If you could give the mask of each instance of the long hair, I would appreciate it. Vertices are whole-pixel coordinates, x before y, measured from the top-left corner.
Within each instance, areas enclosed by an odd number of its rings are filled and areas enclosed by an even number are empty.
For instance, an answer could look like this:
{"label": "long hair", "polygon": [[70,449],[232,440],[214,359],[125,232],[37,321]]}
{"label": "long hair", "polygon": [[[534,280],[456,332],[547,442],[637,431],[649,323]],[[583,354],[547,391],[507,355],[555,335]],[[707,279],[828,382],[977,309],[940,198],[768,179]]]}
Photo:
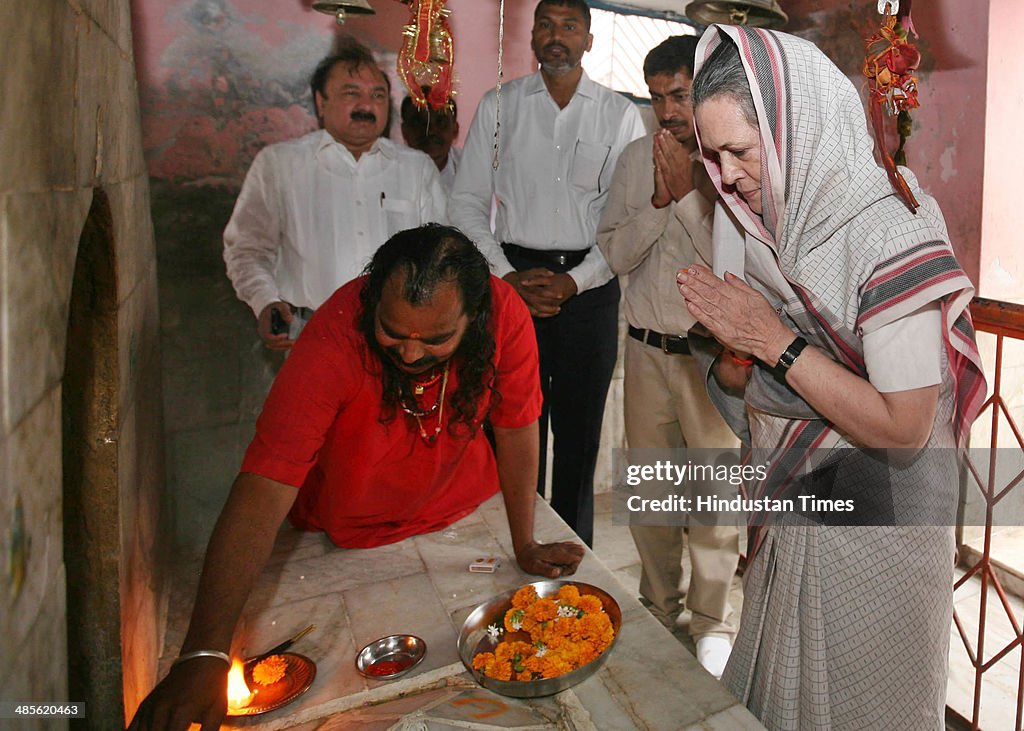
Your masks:
{"label": "long hair", "polygon": [[[452,357],[453,365],[458,368],[458,386],[451,398],[453,416],[447,427],[452,434],[456,424],[465,424],[472,435],[477,428],[474,422],[481,396],[488,390],[492,390],[496,371],[494,364],[495,344],[490,328],[491,304],[490,274],[487,260],[467,237],[456,228],[433,223],[396,233],[376,252],[364,271],[367,280],[360,294],[359,327],[371,351],[378,356],[383,383],[383,406],[381,422],[393,420],[403,396],[408,396],[408,380],[379,345],[375,336],[376,311],[386,283],[393,274],[401,272],[404,276],[403,296],[409,304],[422,305],[430,302],[440,284],[453,283],[461,295],[463,310],[469,321],[461,342]],[[499,397],[495,391],[491,399]]]}

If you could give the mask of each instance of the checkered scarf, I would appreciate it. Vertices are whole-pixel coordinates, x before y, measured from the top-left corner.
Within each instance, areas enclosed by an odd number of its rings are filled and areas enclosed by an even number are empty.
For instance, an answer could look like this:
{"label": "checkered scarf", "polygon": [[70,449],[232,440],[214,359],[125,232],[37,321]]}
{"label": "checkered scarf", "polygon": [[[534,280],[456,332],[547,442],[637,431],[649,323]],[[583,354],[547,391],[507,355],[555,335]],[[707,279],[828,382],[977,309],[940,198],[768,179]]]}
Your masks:
{"label": "checkered scarf", "polygon": [[[714,25],[704,33],[697,50],[697,72],[726,35],[738,46],[756,109],[761,143],[761,174],[762,216],[755,215],[737,193],[724,190],[718,163],[707,156],[704,162],[727,208],[747,237],[767,243],[805,311],[793,317],[804,337],[865,378],[862,336],[934,301],[940,301],[955,401],[953,421],[957,442],[962,443],[985,398],[985,382],[968,307],[975,290],[953,255],[942,216],[934,199],[920,191],[912,172],[903,171],[922,206],[912,214],[893,190],[884,171],[875,161],[862,105],[852,82],[812,43],[786,34],[757,28]],[[730,252],[732,262],[747,242],[729,226],[715,226],[715,251]]]}

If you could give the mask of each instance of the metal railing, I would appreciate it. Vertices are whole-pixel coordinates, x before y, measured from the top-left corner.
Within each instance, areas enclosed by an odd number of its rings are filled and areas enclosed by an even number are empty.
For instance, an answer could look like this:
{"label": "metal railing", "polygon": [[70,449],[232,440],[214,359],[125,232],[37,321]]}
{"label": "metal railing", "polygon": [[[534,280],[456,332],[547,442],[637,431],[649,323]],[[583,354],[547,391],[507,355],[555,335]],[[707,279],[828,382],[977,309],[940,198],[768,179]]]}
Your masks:
{"label": "metal railing", "polygon": [[[993,514],[998,504],[1024,480],[1024,474],[1019,474],[1001,486],[996,473],[996,454],[1002,427],[1008,427],[1019,448],[1024,449],[1024,438],[1004,398],[1004,346],[1007,338],[1024,340],[1024,306],[976,297],[970,305],[976,331],[995,335],[995,370],[988,375],[992,392],[975,423],[980,424],[987,414],[991,420],[989,464],[980,466],[967,459],[968,482],[977,488],[984,502],[985,522],[980,557],[967,560],[967,571],[954,583],[954,591],[974,577],[980,579],[978,626],[976,637],[970,637],[961,618],[954,608],[954,621],[974,670],[973,715],[967,722],[972,730],[980,728],[980,720],[983,680],[985,673],[1016,649],[1021,653],[1016,699],[1016,729],[1020,731],[1024,713],[1024,650],[1020,617],[1016,616],[992,559]],[[986,660],[986,641],[987,617],[990,589],[994,590],[1015,637],[994,652],[989,649]]]}

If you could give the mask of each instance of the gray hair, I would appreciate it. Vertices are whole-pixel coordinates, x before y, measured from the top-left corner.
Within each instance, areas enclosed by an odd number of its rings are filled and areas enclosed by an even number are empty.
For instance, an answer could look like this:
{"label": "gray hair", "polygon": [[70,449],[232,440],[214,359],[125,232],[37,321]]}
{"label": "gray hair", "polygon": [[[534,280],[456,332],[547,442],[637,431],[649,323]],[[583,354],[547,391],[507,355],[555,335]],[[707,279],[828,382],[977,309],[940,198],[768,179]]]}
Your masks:
{"label": "gray hair", "polygon": [[748,80],[737,47],[733,41],[723,35],[719,44],[698,72],[691,87],[691,99],[695,109],[708,100],[723,94],[732,97],[739,105],[747,122],[756,129],[758,124],[756,111]]}

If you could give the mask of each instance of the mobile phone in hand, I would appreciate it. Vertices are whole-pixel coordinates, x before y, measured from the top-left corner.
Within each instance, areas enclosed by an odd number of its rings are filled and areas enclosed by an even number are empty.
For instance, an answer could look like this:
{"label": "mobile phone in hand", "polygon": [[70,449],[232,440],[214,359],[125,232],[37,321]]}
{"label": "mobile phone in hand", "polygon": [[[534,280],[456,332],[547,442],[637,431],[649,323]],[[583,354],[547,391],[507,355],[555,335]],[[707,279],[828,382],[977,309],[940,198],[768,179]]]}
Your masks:
{"label": "mobile phone in hand", "polygon": [[289,330],[289,325],[282,316],[279,310],[272,308],[270,317],[271,321],[270,327],[270,331],[272,335],[288,334]]}

